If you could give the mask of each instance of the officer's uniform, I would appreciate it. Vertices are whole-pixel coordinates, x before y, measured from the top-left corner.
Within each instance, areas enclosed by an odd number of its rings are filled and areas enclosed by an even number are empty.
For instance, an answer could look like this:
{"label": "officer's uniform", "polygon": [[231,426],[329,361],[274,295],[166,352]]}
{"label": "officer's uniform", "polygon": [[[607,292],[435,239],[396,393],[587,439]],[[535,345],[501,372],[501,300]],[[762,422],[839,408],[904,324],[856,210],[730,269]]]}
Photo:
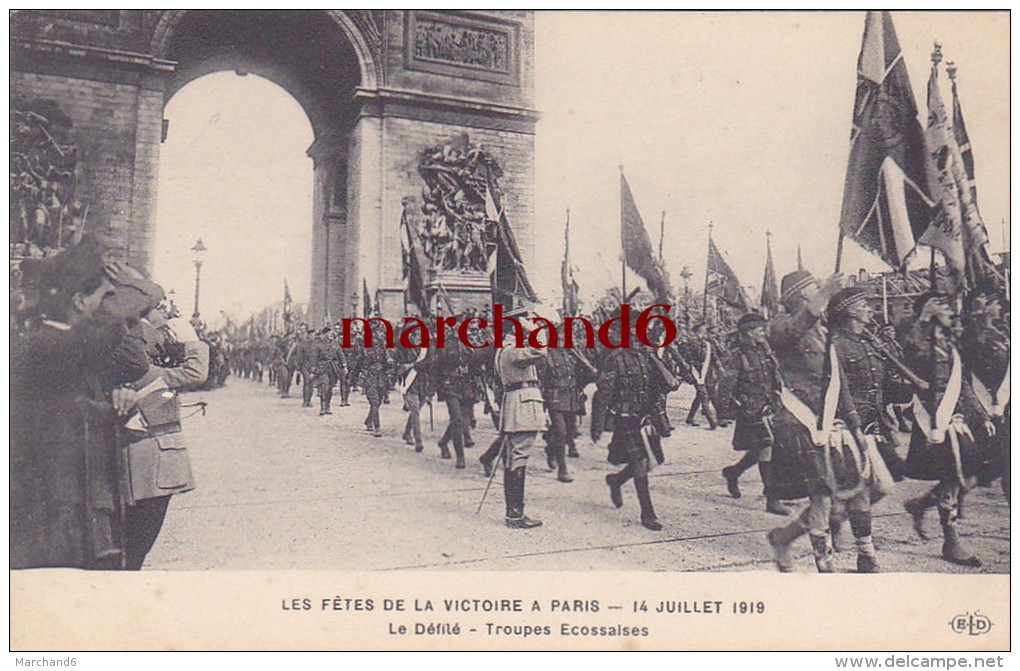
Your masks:
{"label": "officer's uniform", "polygon": [[320,401],[320,415],[332,414],[331,405],[333,389],[339,378],[346,370],[346,361],[344,353],[337,342],[329,337],[330,329],[326,326],[320,333],[322,338],[317,345],[317,359],[314,371],[315,377],[315,383]]}
{"label": "officer's uniform", "polygon": [[517,349],[512,337],[508,337],[503,347],[497,353],[495,358],[496,370],[501,382],[503,393],[500,415],[500,429],[504,444],[504,494],[506,506],[506,525],[512,528],[530,528],[541,525],[540,521],[531,519],[524,515],[524,498],[527,460],[539,432],[546,428],[546,423],[536,364],[546,356],[547,351],[526,347]]}

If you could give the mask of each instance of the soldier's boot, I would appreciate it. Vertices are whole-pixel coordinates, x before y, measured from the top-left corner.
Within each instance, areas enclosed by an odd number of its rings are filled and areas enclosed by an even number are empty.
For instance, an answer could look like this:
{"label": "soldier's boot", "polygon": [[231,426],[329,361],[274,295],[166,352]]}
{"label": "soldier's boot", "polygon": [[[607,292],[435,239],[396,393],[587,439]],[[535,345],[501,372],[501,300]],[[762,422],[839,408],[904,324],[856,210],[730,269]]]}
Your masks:
{"label": "soldier's boot", "polygon": [[638,500],[640,505],[641,515],[640,519],[642,526],[653,531],[661,531],[663,526],[657,518],[652,502],[650,493],[649,484],[647,476],[634,477],[634,482]]}
{"label": "soldier's boot", "polygon": [[722,469],[722,474],[726,482],[728,494],[735,499],[741,498],[742,493],[739,487],[739,473],[735,470],[734,466],[729,466]]}
{"label": "soldier's boot", "polygon": [[957,520],[962,520],[966,518],[964,513],[965,507],[964,502],[967,491],[966,487],[961,487],[957,500]]}
{"label": "soldier's boot", "polygon": [[845,529],[843,521],[834,519],[830,521],[830,533],[833,549],[835,553],[843,552],[849,549],[848,540],[846,536]]}
{"label": "soldier's boot", "polygon": [[567,444],[568,446],[568,451],[567,456],[571,458],[579,458],[579,453],[576,447],[575,438],[576,437],[572,436],[568,438]]}
{"label": "soldier's boot", "polygon": [[791,511],[780,499],[770,498],[766,500],[766,512],[772,514],[783,516],[791,516]]}
{"label": "soldier's boot", "polygon": [[809,535],[817,569],[819,573],[834,573],[833,549],[829,533],[827,531],[820,534],[811,533]]}
{"label": "soldier's boot", "polygon": [[547,460],[547,465],[549,470],[556,470],[556,451],[554,440],[547,439],[547,443],[544,449]]}
{"label": "soldier's boot", "polygon": [[927,510],[936,506],[937,502],[934,487],[921,497],[907,500],[904,504],[904,508],[912,517],[913,527],[920,539],[927,540],[929,537],[924,527],[924,520]]}
{"label": "soldier's boot", "polygon": [[483,467],[485,476],[488,477],[492,475],[493,465],[500,452],[502,437],[497,437],[486,451],[479,457],[479,461]]}
{"label": "soldier's boot", "polygon": [[709,430],[715,430],[719,425],[719,423],[714,405],[711,401],[706,399],[703,406],[705,415],[709,424]]}
{"label": "soldier's boot", "polygon": [[614,507],[619,508],[623,507],[622,486],[633,474],[633,467],[629,465],[617,473],[609,474],[604,478],[610,490],[610,497]]}
{"label": "soldier's boot", "polygon": [[524,502],[526,471],[525,466],[509,471],[504,472],[505,483],[508,479],[511,483],[512,505],[508,505],[507,510],[506,526],[515,529],[529,529],[539,527],[543,523],[539,520],[530,518],[524,515]]}
{"label": "soldier's boot", "polygon": [[791,547],[794,542],[807,532],[806,512],[784,527],[777,527],[768,532],[767,539],[773,550],[775,563],[779,571],[785,573],[793,572],[794,568]]}
{"label": "soldier's boot", "polygon": [[692,404],[692,405],[685,420],[685,424],[691,426],[697,426],[699,425],[696,419],[697,406]]}
{"label": "soldier's boot", "polygon": [[454,449],[456,456],[456,460],[455,469],[464,469],[466,466],[463,443],[459,440],[453,440]]}
{"label": "soldier's boot", "polygon": [[556,453],[557,475],[557,480],[561,482],[568,483],[573,482],[573,478],[568,474],[566,460],[565,447],[562,443],[558,445],[558,449]]}
{"label": "soldier's boot", "polygon": [[320,407],[319,416],[323,416],[327,414],[326,409],[326,401],[324,397],[320,395],[319,399],[320,401]]}
{"label": "soldier's boot", "polygon": [[870,511],[849,511],[848,515],[851,529],[855,538],[855,543],[857,550],[857,573],[876,573],[880,571],[872,535],[872,519]]}
{"label": "soldier's boot", "polygon": [[451,459],[451,454],[447,446],[441,442],[439,443],[440,450],[440,455],[441,459]]}
{"label": "soldier's boot", "polygon": [[959,537],[958,526],[955,509],[948,509],[940,508],[939,512],[944,538],[942,549],[942,557],[952,563],[974,568],[982,567],[982,562]]}

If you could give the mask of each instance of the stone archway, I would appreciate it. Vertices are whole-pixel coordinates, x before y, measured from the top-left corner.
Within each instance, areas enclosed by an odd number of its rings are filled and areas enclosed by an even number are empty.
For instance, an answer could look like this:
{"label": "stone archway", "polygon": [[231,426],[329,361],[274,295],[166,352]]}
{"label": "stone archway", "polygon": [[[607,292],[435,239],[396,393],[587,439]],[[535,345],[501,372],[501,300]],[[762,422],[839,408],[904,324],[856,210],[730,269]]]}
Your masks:
{"label": "stone archway", "polygon": [[423,184],[417,168],[422,152],[466,135],[492,155],[505,172],[500,188],[525,261],[529,260],[534,244],[534,59],[533,15],[527,11],[327,10],[273,11],[177,10],[31,10],[12,13],[12,96],[53,106],[69,123],[68,138],[80,152],[80,190],[87,194],[89,227],[107,233],[132,263],[150,269],[155,225],[159,153],[165,102],[188,81],[217,70],[237,70],[258,74],[281,86],[303,105],[316,137],[308,152],[314,163],[312,318],[351,314],[351,295],[366,285],[388,315],[401,311],[404,286],[400,248],[400,221],[406,199],[420,197]]}

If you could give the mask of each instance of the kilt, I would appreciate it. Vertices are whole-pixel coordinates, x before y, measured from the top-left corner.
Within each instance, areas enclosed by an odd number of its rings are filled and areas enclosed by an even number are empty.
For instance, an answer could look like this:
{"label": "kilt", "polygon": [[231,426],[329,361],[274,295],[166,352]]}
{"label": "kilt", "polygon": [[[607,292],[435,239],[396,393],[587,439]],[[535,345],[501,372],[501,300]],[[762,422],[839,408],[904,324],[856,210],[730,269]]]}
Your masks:
{"label": "kilt", "polygon": [[736,417],[732,442],[732,446],[735,451],[747,451],[753,449],[764,449],[771,446],[773,442],[772,435],[766,426],[762,416],[740,412]]}
{"label": "kilt", "polygon": [[650,463],[650,456],[641,437],[641,418],[636,416],[619,417],[614,418],[613,437],[609,444],[608,462],[615,465],[646,463]]}
{"label": "kilt", "polygon": [[[924,432],[916,422],[912,432],[908,453],[902,473],[905,477],[916,480],[936,481],[956,478],[956,467],[949,438],[937,444],[931,444]],[[980,479],[995,478],[1002,461],[1002,449],[994,438],[976,441],[967,435],[958,433],[962,470],[965,478],[976,477]]]}
{"label": "kilt", "polygon": [[[764,485],[766,497],[786,500],[802,498],[813,495],[833,495],[844,499],[846,494],[859,491],[864,484],[861,471],[865,462],[861,450],[853,445],[848,445],[841,451],[827,446],[819,447],[814,445],[809,430],[783,407],[775,416],[772,426],[775,439]],[[854,453],[855,448],[859,451],[856,460]],[[827,468],[826,451],[829,455]]]}

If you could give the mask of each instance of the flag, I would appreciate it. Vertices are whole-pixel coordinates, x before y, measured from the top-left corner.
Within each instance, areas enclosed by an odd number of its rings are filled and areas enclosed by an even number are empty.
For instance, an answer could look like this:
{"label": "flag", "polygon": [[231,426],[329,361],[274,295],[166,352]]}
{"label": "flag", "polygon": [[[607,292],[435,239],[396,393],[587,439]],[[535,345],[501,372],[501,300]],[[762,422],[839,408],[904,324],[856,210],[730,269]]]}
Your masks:
{"label": "flag", "polygon": [[653,254],[650,239],[625,176],[621,169],[621,242],[625,264],[645,280],[648,288],[657,299],[669,302],[673,292],[667,275]]}
{"label": "flag", "polygon": [[492,175],[486,182],[485,201],[486,216],[495,226],[494,243],[489,254],[489,272],[493,304],[513,305],[515,297],[534,303],[538,300],[537,296],[528,279],[521,255],[515,237],[507,219],[505,211],[500,202],[498,193],[490,181]]}
{"label": "flag", "polygon": [[570,263],[569,238],[570,224],[569,211],[568,209],[564,235],[565,243],[564,257],[561,266],[561,282],[563,294],[563,313],[561,317],[576,316],[578,311],[578,299],[579,287],[574,278],[573,273],[573,269]]}
{"label": "flag", "polygon": [[942,53],[936,47],[928,84],[928,125],[925,137],[929,154],[928,177],[936,202],[928,228],[917,241],[942,251],[955,288],[963,291],[974,286],[990,273],[991,263],[987,254],[988,236],[971,196],[970,184],[960,149],[950,126],[948,116],[939,90],[938,63]]}
{"label": "flag", "polygon": [[[778,284],[771,249],[771,235],[767,235],[767,255],[765,268],[760,302],[763,313],[766,318],[770,318],[778,313],[779,301],[779,295]],[[798,249],[798,261],[799,259],[799,247]]]}
{"label": "flag", "polygon": [[367,319],[371,318],[373,307],[367,284],[367,279],[363,278],[363,317]]}
{"label": "flag", "polygon": [[286,279],[285,278],[284,286],[283,315],[285,322],[289,323],[291,319],[292,306],[293,302],[292,296]]}
{"label": "flag", "polygon": [[840,232],[882,258],[890,266],[899,267],[914,248],[915,242],[927,227],[932,205],[925,169],[925,144],[907,71],[889,12],[872,12],[867,13],[862,45],[857,64],[857,89],[840,221]]}
{"label": "flag", "polygon": [[978,203],[973,153],[959,98],[956,77],[957,68],[951,62],[947,68],[952,83],[953,107],[953,119],[952,123],[954,138],[959,149],[960,156],[966,177],[966,188],[971,206],[972,219],[980,226],[980,231],[970,236],[972,245],[976,243],[976,248],[971,256],[975,270],[973,279],[977,281],[994,273],[994,264],[987,251],[988,235],[979,211]]}
{"label": "flag", "polygon": [[429,266],[428,261],[424,253],[419,235],[408,208],[405,207],[401,220],[401,224],[403,235],[401,242],[403,257],[403,271],[406,284],[405,288],[407,299],[419,309],[419,315],[423,317],[429,315],[426,287],[426,273]]}
{"label": "flag", "polygon": [[744,311],[750,311],[749,303],[735,274],[726,262],[710,235],[708,245],[706,295],[714,295],[729,305]]}

